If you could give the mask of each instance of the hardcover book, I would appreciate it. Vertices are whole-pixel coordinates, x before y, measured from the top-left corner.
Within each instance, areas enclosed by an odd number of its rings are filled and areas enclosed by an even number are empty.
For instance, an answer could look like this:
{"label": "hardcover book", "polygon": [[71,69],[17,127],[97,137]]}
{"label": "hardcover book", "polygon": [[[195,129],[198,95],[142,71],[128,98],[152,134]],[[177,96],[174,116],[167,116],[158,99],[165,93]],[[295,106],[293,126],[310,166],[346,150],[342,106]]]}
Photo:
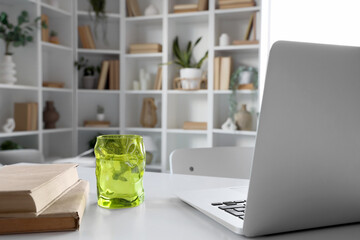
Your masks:
{"label": "hardcover book", "polygon": [[78,181],[77,164],[34,164],[32,165],[9,165],[0,168],[0,217],[8,217],[22,215],[35,216],[39,214],[52,204],[64,191],[68,189]]}

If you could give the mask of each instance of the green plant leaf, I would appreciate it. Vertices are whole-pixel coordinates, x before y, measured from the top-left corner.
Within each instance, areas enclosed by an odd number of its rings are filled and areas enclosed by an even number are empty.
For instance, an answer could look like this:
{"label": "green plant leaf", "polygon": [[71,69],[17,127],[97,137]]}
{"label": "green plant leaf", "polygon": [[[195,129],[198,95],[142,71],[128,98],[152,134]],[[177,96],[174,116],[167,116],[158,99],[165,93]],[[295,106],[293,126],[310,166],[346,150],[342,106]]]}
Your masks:
{"label": "green plant leaf", "polygon": [[197,62],[196,68],[201,68],[201,66],[203,62],[208,56],[208,50],[203,57],[202,57],[198,63]]}
{"label": "green plant leaf", "polygon": [[32,42],[33,41],[33,37],[31,36],[27,36],[26,39],[28,42]]}
{"label": "green plant leaf", "polygon": [[202,37],[199,37],[196,41],[194,45],[194,47],[201,41]]}
{"label": "green plant leaf", "polygon": [[5,12],[2,12],[0,15],[0,22],[5,25],[7,25],[8,24],[7,15]]}

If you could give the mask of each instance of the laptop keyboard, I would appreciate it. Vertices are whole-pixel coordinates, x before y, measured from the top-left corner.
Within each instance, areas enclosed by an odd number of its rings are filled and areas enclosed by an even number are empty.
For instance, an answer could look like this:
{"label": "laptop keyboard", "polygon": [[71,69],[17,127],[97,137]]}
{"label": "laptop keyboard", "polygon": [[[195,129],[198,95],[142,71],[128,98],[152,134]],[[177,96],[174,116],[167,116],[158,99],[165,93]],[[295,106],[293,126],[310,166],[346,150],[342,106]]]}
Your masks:
{"label": "laptop keyboard", "polygon": [[243,220],[244,218],[246,204],[246,200],[238,200],[236,201],[231,201],[221,202],[211,203],[212,206],[217,207],[221,210],[222,210],[230,214]]}

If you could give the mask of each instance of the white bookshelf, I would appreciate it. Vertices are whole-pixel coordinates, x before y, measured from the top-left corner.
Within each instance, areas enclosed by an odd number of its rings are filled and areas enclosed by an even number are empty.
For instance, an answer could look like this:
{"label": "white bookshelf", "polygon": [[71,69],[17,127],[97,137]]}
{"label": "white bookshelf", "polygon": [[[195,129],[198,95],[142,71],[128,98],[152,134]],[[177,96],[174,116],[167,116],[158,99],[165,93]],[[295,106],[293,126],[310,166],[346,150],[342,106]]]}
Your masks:
{"label": "white bookshelf", "polygon": [[[100,24],[95,41],[96,49],[88,49],[82,48],[77,31],[78,25],[90,25],[93,30],[94,13],[89,13],[88,0],[61,0],[58,7],[51,6],[46,0],[36,0],[20,1],[0,0],[0,7],[16,17],[22,8],[28,10],[32,19],[44,13],[49,16],[50,28],[58,32],[61,45],[41,41],[40,29],[38,30],[33,43],[26,47],[15,51],[15,60],[18,70],[18,83],[13,86],[0,84],[0,123],[13,114],[11,106],[14,102],[27,101],[36,101],[39,105],[39,130],[28,132],[0,133],[0,142],[8,139],[17,141],[27,147],[34,147],[41,150],[48,159],[74,156],[88,149],[88,141],[98,134],[135,134],[151,136],[155,141],[158,149],[152,164],[146,167],[151,171],[169,171],[169,154],[176,148],[246,145],[255,145],[256,127],[252,131],[223,131],[221,126],[228,116],[228,100],[231,90],[213,90],[213,59],[217,56],[232,56],[234,70],[241,64],[256,67],[260,67],[261,44],[261,26],[262,6],[259,0],[256,7],[224,10],[217,9],[217,0],[209,0],[209,10],[200,12],[175,14],[171,12],[175,3],[183,3],[179,0],[138,0],[142,13],[151,2],[159,10],[159,14],[154,16],[127,17],[125,0],[108,0],[106,5],[107,19],[106,24]],[[159,64],[168,62],[173,59],[172,42],[179,35],[181,46],[202,36],[202,40],[194,52],[194,56],[197,60],[208,50],[209,56],[204,68],[207,72],[208,81],[206,89],[191,91],[173,90],[173,79],[177,76],[179,68],[174,65],[163,65],[163,75],[162,90],[133,90],[132,80],[138,80],[139,69],[143,68],[150,72],[153,82]],[[84,89],[82,82],[82,72],[78,72],[72,64],[81,57],[89,59],[90,64],[99,65],[103,60],[120,59],[120,90],[106,90]],[[259,44],[232,46],[218,46],[218,39],[222,32],[229,34],[232,40],[242,38],[250,17],[253,12],[257,13],[257,33]],[[155,128],[144,128],[139,124],[143,97],[153,97],[157,106],[157,116],[158,122]],[[42,112],[46,100],[53,100],[61,117],[55,130],[42,129]],[[237,90],[236,95],[239,104],[246,103],[253,114],[254,126],[256,126],[256,114],[259,110],[259,91]],[[129,54],[130,43],[146,43],[162,43],[162,53]],[[105,109],[106,120],[111,122],[110,128],[91,128],[82,126],[85,120],[96,120],[96,105],[102,105]],[[207,122],[208,126],[207,130],[183,130],[182,126],[184,121],[198,121]],[[41,87],[43,81],[62,81],[66,84],[63,89]],[[101,38],[103,26],[107,33],[108,44]]]}

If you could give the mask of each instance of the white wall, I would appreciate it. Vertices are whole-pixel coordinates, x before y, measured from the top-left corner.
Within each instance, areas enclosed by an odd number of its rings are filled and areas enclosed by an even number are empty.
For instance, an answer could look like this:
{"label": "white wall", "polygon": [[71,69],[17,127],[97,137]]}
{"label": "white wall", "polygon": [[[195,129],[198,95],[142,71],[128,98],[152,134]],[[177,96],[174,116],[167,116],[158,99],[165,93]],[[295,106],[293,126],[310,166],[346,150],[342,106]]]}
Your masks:
{"label": "white wall", "polygon": [[272,44],[279,40],[283,40],[320,43],[341,45],[360,46],[360,0],[269,0],[264,11],[268,11],[268,18],[263,21],[263,27],[268,35],[263,37],[265,42],[262,45],[263,59],[261,65],[264,74],[260,76],[264,80],[267,63],[267,54]]}

